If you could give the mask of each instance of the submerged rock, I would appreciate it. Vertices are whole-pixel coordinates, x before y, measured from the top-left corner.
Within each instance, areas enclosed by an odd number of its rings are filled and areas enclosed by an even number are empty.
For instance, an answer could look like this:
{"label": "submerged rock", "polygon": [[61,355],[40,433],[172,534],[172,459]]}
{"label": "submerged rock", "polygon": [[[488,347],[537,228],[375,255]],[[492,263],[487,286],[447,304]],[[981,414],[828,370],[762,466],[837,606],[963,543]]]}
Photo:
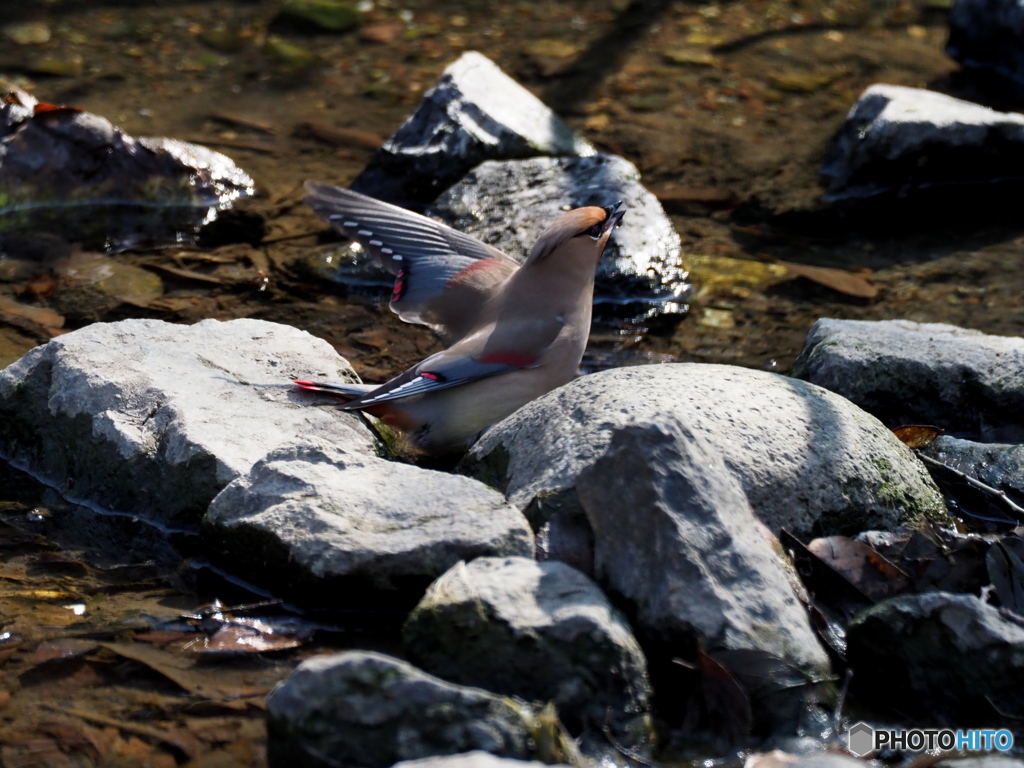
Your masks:
{"label": "submerged rock", "polygon": [[526,699],[555,703],[560,717],[574,734],[591,727],[599,731],[607,724],[619,738],[631,744],[644,743],[650,736],[649,714],[651,691],[645,658],[626,621],[591,580],[565,564],[554,562],[539,563],[523,558],[482,558],[456,565],[435,582],[410,615],[402,632],[411,660],[429,672],[452,681]]}
{"label": "submerged rock", "polygon": [[873,85],[864,92],[832,140],[820,171],[827,199],[833,201],[863,198],[886,192],[904,193],[911,189],[944,184],[977,183],[1024,178],[1024,115],[1000,112],[935,92],[892,85]]}
{"label": "submerged rock", "polygon": [[382,147],[352,185],[354,190],[397,204],[419,207],[429,203],[483,160],[522,158],[544,155],[589,155],[596,151],[536,97],[501,71],[493,62],[478,52],[467,52],[445,70],[437,86],[427,92],[417,110]]}
{"label": "submerged rock", "polygon": [[593,205],[604,207],[622,200],[627,210],[620,227],[614,229],[597,271],[595,294],[598,311],[614,309],[610,305],[628,304],[650,306],[677,312],[690,287],[681,262],[681,240],[656,197],[642,186],[637,168],[623,158],[611,155],[597,154],[586,157],[541,158],[482,163],[429,207],[426,212],[522,261],[542,231],[569,208]]}
{"label": "submerged rock", "polygon": [[147,319],[95,324],[59,337],[35,349],[0,372],[0,451],[69,496],[167,524],[195,526],[216,494],[274,448],[302,434],[341,446],[354,455],[373,455],[375,439],[357,416],[334,409],[310,408],[316,397],[293,390],[291,379],[312,377],[355,379],[351,366],[326,342],[294,328],[257,320],[242,319],[225,322],[209,319],[188,327]]}
{"label": "submerged rock", "polygon": [[421,597],[428,584],[458,562],[486,555],[533,555],[533,538],[525,518],[495,491],[472,479],[308,443],[276,449],[222,491],[214,500],[204,521],[204,533],[238,574],[280,594],[308,601],[330,597],[330,603],[344,607],[378,607],[386,602],[408,609]]}
{"label": "submerged rock", "polygon": [[362,768],[388,768],[399,761],[480,750],[500,756],[522,759],[532,758],[531,739],[532,716],[529,711],[511,700],[478,689],[458,686],[428,675],[405,662],[376,653],[358,651],[317,657],[305,661],[267,697],[268,761],[271,768],[355,766]]}
{"label": "submerged rock", "polygon": [[794,367],[794,375],[841,394],[893,427],[905,424],[932,424],[943,429],[969,432],[991,440],[1019,441],[1024,431],[1024,338],[995,336],[946,324],[910,322],[905,320],[871,321],[820,319],[813,326]]}
{"label": "submerged rock", "polygon": [[949,36],[946,48],[947,54],[966,68],[987,70],[1011,81],[1018,90],[1024,87],[1024,7],[1014,0],[957,0],[952,5],[949,18]]}
{"label": "submerged rock", "polygon": [[0,235],[39,232],[62,235],[69,240],[116,248],[140,244],[169,244],[194,239],[202,225],[215,218],[217,211],[229,207],[235,199],[255,193],[255,182],[224,155],[204,147],[166,138],[132,138],[103,118],[75,108],[43,104],[23,91],[15,90],[0,99]]}
{"label": "submerged rock", "polygon": [[[783,376],[731,366],[695,364],[670,364],[619,369],[583,377],[532,402],[486,432],[463,461],[462,470],[500,489],[540,528],[557,509],[568,515],[581,510],[576,487],[580,473],[604,455],[618,432],[633,427],[650,430],[652,439],[663,440],[663,429],[672,424],[704,437],[734,475],[753,510],[774,533],[784,528],[794,533],[820,535],[857,532],[870,528],[889,529],[920,516],[945,517],[941,496],[920,462],[874,417],[827,390]],[[690,459],[680,455],[680,472]]]}
{"label": "submerged rock", "polygon": [[1024,712],[1024,617],[986,604],[974,595],[931,592],[891,598],[858,615],[848,626],[848,660],[853,671],[853,684],[862,700],[904,712],[946,720],[946,724],[970,721],[978,726],[994,723],[1011,716],[1016,721]]}

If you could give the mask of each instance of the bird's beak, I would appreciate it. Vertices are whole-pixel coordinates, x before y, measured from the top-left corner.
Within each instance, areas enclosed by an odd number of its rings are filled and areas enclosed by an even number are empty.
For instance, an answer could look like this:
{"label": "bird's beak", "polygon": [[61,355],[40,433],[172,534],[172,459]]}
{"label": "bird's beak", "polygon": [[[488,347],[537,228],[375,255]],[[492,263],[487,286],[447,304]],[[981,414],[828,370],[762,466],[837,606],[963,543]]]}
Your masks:
{"label": "bird's beak", "polygon": [[603,208],[607,215],[601,231],[604,234],[609,232],[616,227],[621,226],[621,222],[625,212],[624,204],[621,200],[610,206]]}

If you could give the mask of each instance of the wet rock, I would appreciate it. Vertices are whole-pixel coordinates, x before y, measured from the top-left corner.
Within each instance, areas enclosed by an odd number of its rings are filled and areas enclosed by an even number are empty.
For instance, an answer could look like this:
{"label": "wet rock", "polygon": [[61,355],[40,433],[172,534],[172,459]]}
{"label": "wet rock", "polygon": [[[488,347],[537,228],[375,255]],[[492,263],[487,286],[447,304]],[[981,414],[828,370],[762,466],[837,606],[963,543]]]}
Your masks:
{"label": "wet rock", "polygon": [[201,226],[238,198],[254,194],[255,182],[227,157],[200,146],[165,138],[132,138],[101,117],[73,108],[42,104],[24,91],[16,90],[0,101],[0,236],[36,232],[63,235],[67,240],[117,248],[143,244],[169,244],[193,239]]}
{"label": "wet rock", "polygon": [[944,184],[977,183],[1024,177],[1024,115],[1000,112],[931,91],[890,85],[873,85],[864,92],[832,140],[820,171],[827,200],[836,201],[867,197],[886,192],[904,193],[912,189]]}
{"label": "wet rock", "polygon": [[1024,9],[1018,3],[1005,0],[957,0],[952,5],[949,20],[950,30],[946,50],[947,54],[966,68],[984,70],[1008,79],[1019,89],[1024,86]]}
{"label": "wet rock", "polygon": [[345,32],[358,26],[361,21],[361,15],[354,3],[335,0],[287,0],[275,18],[275,22],[315,32]]}
{"label": "wet rock", "polygon": [[400,761],[479,750],[501,756],[522,759],[531,758],[530,738],[531,716],[528,710],[510,700],[478,689],[456,686],[429,675],[404,662],[376,653],[358,651],[317,657],[304,662],[267,697],[268,759],[271,768],[298,766],[329,768],[339,765],[386,768]]}
{"label": "wet rock", "polygon": [[964,722],[965,717],[979,726],[997,722],[1000,712],[1017,719],[1024,711],[1024,617],[989,605],[973,595],[931,592],[888,599],[855,617],[848,627],[848,660],[854,672],[853,683],[863,700],[904,712],[926,716],[934,723],[937,716],[949,722]]}
{"label": "wet rock", "polygon": [[[461,754],[430,757],[396,763],[393,768],[546,768],[546,764],[535,761],[528,762],[509,758],[502,758],[480,750]],[[968,768],[1014,768],[1011,766],[972,766]]]}
{"label": "wet rock", "polygon": [[471,479],[307,442],[274,450],[216,496],[204,521],[204,533],[238,574],[274,589],[275,594],[299,595],[309,603],[322,594],[348,607],[379,607],[384,599],[410,609],[433,580],[460,561],[488,555],[533,555],[533,538],[525,518],[497,492]]}
{"label": "wet rock", "polygon": [[921,452],[1006,493],[1019,504],[1024,504],[1024,445],[1016,444],[980,443],[944,435],[922,448]]}
{"label": "wet rock", "polygon": [[1019,442],[1024,430],[1024,338],[995,336],[946,324],[922,324],[901,320],[875,322],[829,319],[817,320],[794,367],[794,375],[841,394],[893,427],[903,424],[931,424],[947,430],[958,430],[980,435],[985,439]]}
{"label": "wet rock", "polygon": [[756,514],[775,533],[784,527],[797,535],[851,533],[871,528],[889,529],[922,515],[942,517],[946,514],[939,493],[922,465],[881,423],[846,400],[819,387],[774,374],[723,365],[671,364],[604,371],[581,378],[531,403],[486,432],[465,457],[461,470],[498,488],[539,528],[559,509],[564,515],[580,512],[576,481],[581,472],[606,454],[617,432],[639,425],[661,440],[661,429],[673,425],[703,436],[735,475]]}
{"label": "wet rock", "polygon": [[568,208],[592,205],[607,206],[623,200],[626,212],[620,227],[614,230],[597,271],[595,298],[600,312],[601,305],[650,304],[677,312],[674,302],[683,300],[690,286],[680,260],[681,242],[657,198],[642,186],[637,168],[619,156],[598,154],[585,157],[542,158],[482,163],[437,200],[426,212],[522,261],[542,231]]}
{"label": "wet rock", "polygon": [[427,92],[417,110],[375,155],[370,164],[353,183],[352,188],[363,193],[409,207],[423,207],[483,160],[523,158],[544,155],[589,155],[596,151],[537,98],[505,74],[481,53],[467,52],[444,71],[438,85]]}
{"label": "wet rock", "polygon": [[645,659],[627,623],[592,581],[569,566],[555,562],[538,563],[526,558],[481,558],[454,566],[433,584],[407,621],[402,634],[411,660],[429,672],[456,683],[481,687],[493,692],[542,702],[553,701],[563,722],[575,734],[589,727],[600,731],[607,723],[619,738],[634,744],[645,742],[649,736],[650,687]]}
{"label": "wet rock", "polygon": [[50,28],[45,22],[23,22],[3,25],[0,29],[0,33],[6,39],[19,45],[39,45],[47,43],[51,39],[52,33]]}
{"label": "wet rock", "polygon": [[173,525],[195,525],[217,493],[271,450],[303,433],[336,444],[355,454],[373,454],[374,438],[356,416],[333,409],[308,407],[315,398],[293,390],[289,382],[296,377],[355,378],[350,366],[325,342],[295,328],[245,318],[228,322],[206,320],[190,327],[153,320],[133,320],[87,326],[34,349],[0,373],[0,451],[70,496]]}

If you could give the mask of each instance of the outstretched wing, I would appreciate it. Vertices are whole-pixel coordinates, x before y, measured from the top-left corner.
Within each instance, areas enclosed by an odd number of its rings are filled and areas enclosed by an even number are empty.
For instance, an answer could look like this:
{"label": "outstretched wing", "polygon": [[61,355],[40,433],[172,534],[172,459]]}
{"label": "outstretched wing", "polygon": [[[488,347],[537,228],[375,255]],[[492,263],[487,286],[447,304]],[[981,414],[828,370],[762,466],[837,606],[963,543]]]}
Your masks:
{"label": "outstretched wing", "polygon": [[396,278],[390,306],[405,321],[427,325],[454,341],[461,338],[473,328],[481,306],[519,266],[513,259],[493,247],[426,217],[349,190],[307,181],[305,201],[318,215],[352,240],[359,242],[372,258]]}

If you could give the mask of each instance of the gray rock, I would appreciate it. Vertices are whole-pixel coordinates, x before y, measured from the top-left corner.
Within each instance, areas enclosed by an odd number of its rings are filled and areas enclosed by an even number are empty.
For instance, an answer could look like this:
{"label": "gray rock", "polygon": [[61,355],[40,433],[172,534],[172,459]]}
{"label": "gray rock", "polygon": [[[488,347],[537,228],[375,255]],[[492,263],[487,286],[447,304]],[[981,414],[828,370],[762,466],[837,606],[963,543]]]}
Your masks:
{"label": "gray rock", "polygon": [[853,671],[853,683],[862,701],[874,702],[899,711],[927,716],[933,724],[938,716],[957,723],[968,720],[977,727],[1000,721],[999,711],[1018,718],[1024,711],[1024,617],[989,605],[972,595],[931,592],[891,598],[859,614],[847,627],[848,660]]}
{"label": "gray rock", "polygon": [[973,183],[1024,177],[1024,115],[999,112],[935,92],[892,85],[873,85],[864,92],[832,140],[820,171],[828,201],[867,197],[886,192],[900,192],[942,184]]}
{"label": "gray rock", "polygon": [[1002,491],[1019,504],[1024,504],[1024,445],[1016,444],[978,443],[943,435],[920,450],[921,452]]}
{"label": "gray rock", "polygon": [[294,390],[291,379],[312,377],[356,379],[349,365],[324,341],[291,327],[245,318],[228,322],[207,320],[188,327],[154,320],[133,320],[87,326],[34,349],[0,373],[0,448],[7,457],[37,473],[67,495],[164,523],[196,525],[214,496],[271,450],[301,434],[344,447],[349,453],[373,455],[375,439],[357,417],[334,409],[309,407],[317,398]]}
{"label": "gray rock", "polygon": [[275,593],[299,596],[325,595],[348,606],[377,606],[388,596],[410,608],[421,596],[427,585],[459,561],[486,555],[533,555],[533,538],[525,518],[495,491],[472,479],[306,443],[276,449],[214,498],[204,522],[204,535],[216,545],[237,574],[273,588]]}
{"label": "gray rock", "polygon": [[427,92],[417,110],[382,147],[352,185],[354,190],[398,204],[420,205],[428,203],[483,160],[522,158],[544,155],[592,155],[595,150],[537,98],[505,74],[491,61],[478,52],[467,52],[445,70],[437,86]]}
{"label": "gray rock", "polygon": [[647,637],[669,645],[697,639],[709,651],[749,649],[767,652],[816,674],[828,671],[829,663],[810,626],[805,611],[787,582],[779,556],[773,551],[765,531],[754,516],[741,487],[711,443],[704,436],[672,419],[658,424],[635,424],[618,428],[598,458],[580,471],[574,486],[595,535],[595,572],[600,583],[635,606],[637,625]]}
{"label": "gray rock", "polygon": [[432,674],[462,684],[478,686],[493,692],[543,702],[554,701],[561,720],[576,734],[589,727],[600,731],[606,723],[630,744],[644,743],[650,736],[649,714],[651,691],[646,660],[629,626],[592,580],[565,564],[518,558],[481,558],[454,566],[433,584],[405,623],[403,634],[410,660]]}
{"label": "gray rock", "polygon": [[903,424],[920,423],[983,435],[985,440],[1006,440],[1017,443],[1024,429],[1024,338],[992,336],[946,324],[921,324],[899,319],[879,322],[821,319],[814,324],[794,367],[794,375],[841,394],[894,427]]}
{"label": "gray rock", "polygon": [[[682,300],[689,288],[687,273],[680,264],[681,241],[658,200],[642,186],[637,168],[619,156],[599,154],[586,157],[541,158],[482,163],[429,207],[426,212],[522,261],[542,231],[568,208],[595,205],[603,207],[618,201],[625,202],[626,214],[620,227],[614,230],[597,272],[595,299],[597,303],[655,302],[662,305]],[[668,307],[669,311],[679,311],[677,307]]]}
{"label": "gray rock", "polygon": [[75,109],[36,112],[37,99],[15,88],[0,100],[0,235],[35,233],[58,234],[70,240],[104,246],[129,247],[140,244],[172,244],[195,239],[200,227],[237,199],[255,194],[255,182],[228,157],[200,146],[166,138],[133,138],[102,117]]}
{"label": "gray rock", "polygon": [[606,454],[616,433],[632,425],[651,430],[652,439],[661,439],[661,430],[670,424],[703,436],[734,474],[754,511],[773,533],[785,528],[798,535],[852,533],[870,528],[889,529],[919,516],[945,517],[941,496],[919,461],[877,420],[845,400],[821,388],[779,375],[722,365],[670,364],[620,369],[589,375],[534,401],[486,432],[465,457],[461,470],[505,491],[511,502],[524,511],[538,529],[558,510],[570,515],[581,511],[575,486],[579,473]]}
{"label": "gray rock", "polygon": [[[502,758],[483,751],[474,751],[462,754],[430,757],[397,763],[393,768],[548,768],[547,764],[536,761],[523,761],[510,758]],[[1013,768],[1010,766],[991,766],[991,768]],[[556,768],[568,768],[563,765]],[[983,765],[975,768],[985,768]]]}
{"label": "gray rock", "polygon": [[457,686],[431,676],[402,661],[381,654],[357,651],[316,657],[303,663],[267,697],[268,761],[271,768],[357,766],[361,768],[387,768],[399,761],[480,750],[502,756],[523,759],[531,758],[531,713],[522,705],[478,689]]}
{"label": "gray rock", "polygon": [[947,54],[966,68],[986,70],[1008,79],[1015,84],[1018,89],[1024,85],[1024,7],[1016,0],[956,0],[952,6],[949,19],[950,32],[946,48]]}

